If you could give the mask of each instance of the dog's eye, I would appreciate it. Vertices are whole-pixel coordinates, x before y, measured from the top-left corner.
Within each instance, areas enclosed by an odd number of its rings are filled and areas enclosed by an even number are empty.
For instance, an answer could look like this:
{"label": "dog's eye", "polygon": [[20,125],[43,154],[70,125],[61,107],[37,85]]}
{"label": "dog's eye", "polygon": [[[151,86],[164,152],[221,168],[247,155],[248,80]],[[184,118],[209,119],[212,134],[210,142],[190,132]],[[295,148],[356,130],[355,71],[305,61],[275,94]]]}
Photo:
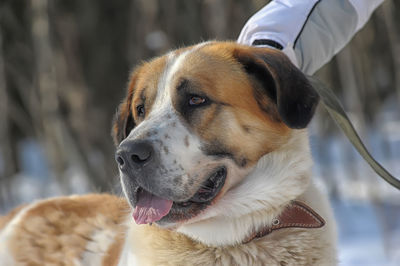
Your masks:
{"label": "dog's eye", "polygon": [[206,101],[207,100],[203,97],[194,95],[190,97],[189,101],[189,105],[193,106],[197,106],[205,103]]}
{"label": "dog's eye", "polygon": [[143,117],[145,113],[145,110],[144,105],[139,105],[136,107],[137,113],[137,114],[139,117]]}

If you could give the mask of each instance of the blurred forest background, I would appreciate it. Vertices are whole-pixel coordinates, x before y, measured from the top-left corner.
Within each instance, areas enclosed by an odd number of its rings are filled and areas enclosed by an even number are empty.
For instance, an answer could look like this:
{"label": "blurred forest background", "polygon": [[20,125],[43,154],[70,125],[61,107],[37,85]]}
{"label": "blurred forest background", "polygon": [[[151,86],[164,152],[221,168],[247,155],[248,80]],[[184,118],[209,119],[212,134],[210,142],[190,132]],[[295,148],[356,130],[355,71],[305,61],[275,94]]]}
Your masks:
{"label": "blurred forest background", "polygon": [[[230,0],[116,0],[112,1],[76,0],[0,0],[0,212],[8,210],[17,204],[40,197],[92,191],[118,191],[117,169],[114,160],[114,148],[110,135],[111,121],[117,106],[124,95],[129,72],[135,64],[172,49],[210,39],[235,40],[247,19],[269,1],[257,0],[248,1]],[[400,177],[400,1],[387,0],[373,15],[370,21],[342,52],[318,72],[317,76],[334,88],[367,145],[380,162],[396,175]],[[321,185],[331,196],[340,223],[353,215],[361,236],[365,237],[363,232],[371,232],[365,220],[374,220],[380,239],[379,246],[385,259],[374,264],[351,264],[356,265],[383,265],[394,260],[400,261],[400,193],[380,180],[361,159],[321,107],[311,126],[312,149],[317,162],[315,172]],[[348,254],[354,262],[361,259]],[[339,231],[346,235],[354,232]]]}

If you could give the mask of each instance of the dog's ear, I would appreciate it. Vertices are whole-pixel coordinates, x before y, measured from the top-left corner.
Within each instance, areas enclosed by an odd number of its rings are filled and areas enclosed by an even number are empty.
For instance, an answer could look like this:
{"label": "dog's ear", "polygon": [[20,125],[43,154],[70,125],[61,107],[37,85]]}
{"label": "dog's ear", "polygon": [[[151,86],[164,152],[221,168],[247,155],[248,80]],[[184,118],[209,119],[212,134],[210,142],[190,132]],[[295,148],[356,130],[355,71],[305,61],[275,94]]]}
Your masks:
{"label": "dog's ear", "polygon": [[127,94],[123,101],[119,106],[117,111],[113,119],[112,134],[113,139],[116,146],[120,144],[129,134],[132,129],[136,126],[132,113],[132,107],[131,109],[133,95],[135,90],[135,85],[138,78],[138,71],[135,71],[131,76],[128,88]]}
{"label": "dog's ear", "polygon": [[276,104],[278,113],[281,119],[288,127],[296,129],[305,128],[312,118],[319,100],[319,96],[313,88],[303,73],[293,65],[287,57],[280,51],[267,48],[243,47],[234,50],[233,55],[243,66],[246,72],[261,86],[264,93]]}

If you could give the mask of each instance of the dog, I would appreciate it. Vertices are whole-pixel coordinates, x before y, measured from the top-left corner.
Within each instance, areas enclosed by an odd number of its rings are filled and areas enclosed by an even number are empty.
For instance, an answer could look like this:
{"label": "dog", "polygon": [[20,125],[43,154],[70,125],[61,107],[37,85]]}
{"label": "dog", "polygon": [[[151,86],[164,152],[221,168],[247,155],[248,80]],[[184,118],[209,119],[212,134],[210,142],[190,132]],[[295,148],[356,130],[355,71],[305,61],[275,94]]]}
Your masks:
{"label": "dog", "polygon": [[249,47],[230,42],[206,42],[197,45],[179,49],[140,65],[131,75],[127,93],[116,114],[112,132],[117,149],[115,155],[125,199],[105,194],[63,197],[43,200],[18,208],[0,219],[0,260],[3,265],[288,265],[336,265],[336,242],[335,221],[328,201],[311,180],[312,161],[306,127],[312,118],[319,100],[318,95],[305,77],[280,50],[265,48]]}

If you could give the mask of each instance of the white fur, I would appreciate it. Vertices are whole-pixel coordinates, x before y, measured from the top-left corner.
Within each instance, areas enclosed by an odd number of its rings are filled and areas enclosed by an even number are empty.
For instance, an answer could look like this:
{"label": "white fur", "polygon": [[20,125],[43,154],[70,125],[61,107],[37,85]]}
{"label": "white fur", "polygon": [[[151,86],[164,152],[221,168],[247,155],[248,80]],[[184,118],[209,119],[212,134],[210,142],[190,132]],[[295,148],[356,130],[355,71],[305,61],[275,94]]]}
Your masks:
{"label": "white fur", "polygon": [[[279,214],[281,207],[302,194],[308,186],[312,162],[309,152],[307,135],[305,131],[296,131],[289,142],[278,150],[265,155],[261,158],[253,171],[240,183],[229,191],[217,202],[200,215],[196,217],[189,223],[185,224],[178,228],[178,231],[209,245],[217,246],[224,245],[231,245],[239,243],[253,230],[270,223],[275,216]],[[248,215],[251,211],[252,215]]]}
{"label": "white fur", "polygon": [[[92,234],[90,238],[91,239],[87,244],[85,250],[81,255],[81,262],[77,265],[101,265],[103,258],[107,253],[108,248],[109,249],[110,245],[114,243],[116,235],[116,231],[109,228],[103,228],[100,230],[95,230]],[[100,216],[98,219],[102,219]]]}
{"label": "white fur", "polygon": [[174,52],[170,52],[167,56],[167,60],[166,65],[157,86],[157,96],[154,104],[155,108],[152,109],[150,115],[155,112],[159,111],[159,109],[163,109],[164,105],[170,102],[170,92],[166,87],[167,81],[171,81],[171,73],[170,69],[175,65],[176,60],[176,56]]}
{"label": "white fur", "polygon": [[135,254],[133,253],[132,246],[132,241],[136,241],[133,238],[132,240],[130,232],[131,228],[130,228],[129,224],[132,223],[131,218],[130,216],[126,223],[129,226],[126,228],[129,228],[126,234],[122,251],[120,255],[118,266],[139,266],[139,264]]}

